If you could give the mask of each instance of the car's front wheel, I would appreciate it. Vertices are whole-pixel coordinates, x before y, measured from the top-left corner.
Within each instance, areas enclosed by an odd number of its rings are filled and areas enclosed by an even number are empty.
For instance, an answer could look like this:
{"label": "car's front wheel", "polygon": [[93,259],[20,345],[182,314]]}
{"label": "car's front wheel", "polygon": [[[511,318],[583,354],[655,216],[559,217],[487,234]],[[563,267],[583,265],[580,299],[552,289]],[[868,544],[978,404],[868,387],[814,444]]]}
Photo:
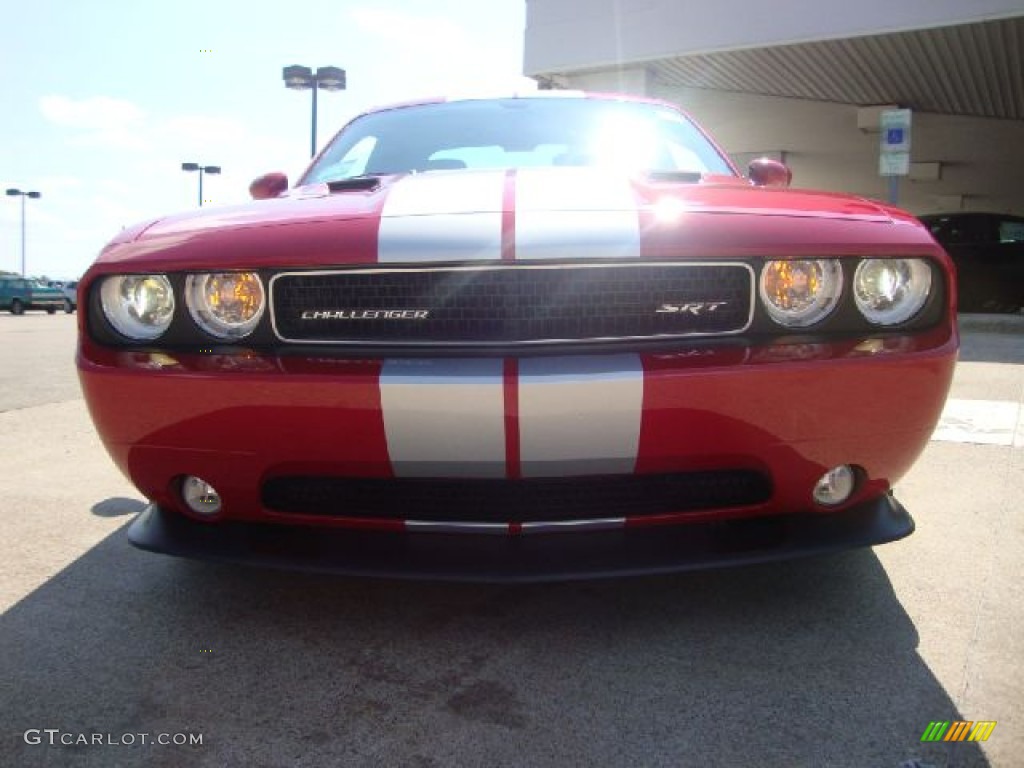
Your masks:
{"label": "car's front wheel", "polygon": [[10,312],[15,315],[22,315],[24,312],[24,306],[20,299],[13,299],[10,308]]}
{"label": "car's front wheel", "polygon": [[56,311],[56,307],[47,307],[46,310],[47,314],[53,315]]}
{"label": "car's front wheel", "polygon": [[69,299],[64,299],[64,310],[67,314],[71,314],[74,310],[74,306]]}

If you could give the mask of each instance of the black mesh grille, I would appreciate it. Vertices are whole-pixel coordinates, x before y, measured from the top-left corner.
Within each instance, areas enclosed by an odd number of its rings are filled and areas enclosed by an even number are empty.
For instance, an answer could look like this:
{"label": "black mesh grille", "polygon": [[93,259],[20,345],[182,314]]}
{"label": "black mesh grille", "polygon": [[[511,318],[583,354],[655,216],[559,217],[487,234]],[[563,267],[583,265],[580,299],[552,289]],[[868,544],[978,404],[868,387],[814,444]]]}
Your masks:
{"label": "black mesh grille", "polygon": [[289,341],[401,344],[509,344],[738,333],[747,327],[751,309],[752,279],[750,270],[742,264],[691,264],[635,263],[625,264],[526,265],[379,269],[281,275],[272,282],[272,305],[278,337]]}
{"label": "black mesh grille", "polygon": [[763,503],[771,497],[771,482],[761,473],[743,470],[730,470],[650,475],[618,475],[510,480],[504,479],[388,479],[312,477],[279,477],[265,483],[261,494],[264,506],[277,512],[321,516],[338,516],[442,522],[536,522],[618,518],[726,508]]}

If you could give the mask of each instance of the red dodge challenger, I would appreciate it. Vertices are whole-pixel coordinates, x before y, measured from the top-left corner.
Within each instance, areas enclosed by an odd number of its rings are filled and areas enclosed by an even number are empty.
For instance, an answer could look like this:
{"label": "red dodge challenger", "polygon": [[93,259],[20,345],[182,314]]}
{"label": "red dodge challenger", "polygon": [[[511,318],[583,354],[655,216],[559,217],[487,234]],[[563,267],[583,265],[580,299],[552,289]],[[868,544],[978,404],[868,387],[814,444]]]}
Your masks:
{"label": "red dodge challenger", "polygon": [[789,171],[771,160],[754,161],[744,178],[692,121],[668,102],[542,91],[518,97],[421,102],[373,110],[349,122],[292,188],[280,173],[253,182],[251,204],[179,214],[129,228],[112,240],[82,281],[77,362],[91,416],[113,460],[152,503],[129,528],[130,541],[143,549],[185,556],[344,573],[450,579],[525,581],[658,572],[762,561],[894,541],[912,532],[913,521],[891,492],[928,442],[948,392],[958,346],[951,261],[922,225],[903,211],[853,197],[788,189]]}

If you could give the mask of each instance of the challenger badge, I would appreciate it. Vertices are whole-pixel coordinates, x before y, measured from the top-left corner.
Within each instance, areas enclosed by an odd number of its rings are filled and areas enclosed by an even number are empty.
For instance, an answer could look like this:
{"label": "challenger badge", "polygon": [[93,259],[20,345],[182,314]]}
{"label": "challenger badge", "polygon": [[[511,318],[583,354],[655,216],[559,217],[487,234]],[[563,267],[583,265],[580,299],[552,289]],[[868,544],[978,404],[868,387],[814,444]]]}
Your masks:
{"label": "challenger badge", "polygon": [[343,310],[304,310],[301,315],[301,320],[372,320],[376,319],[399,320],[423,320],[429,318],[430,310],[399,309],[395,310],[389,309]]}

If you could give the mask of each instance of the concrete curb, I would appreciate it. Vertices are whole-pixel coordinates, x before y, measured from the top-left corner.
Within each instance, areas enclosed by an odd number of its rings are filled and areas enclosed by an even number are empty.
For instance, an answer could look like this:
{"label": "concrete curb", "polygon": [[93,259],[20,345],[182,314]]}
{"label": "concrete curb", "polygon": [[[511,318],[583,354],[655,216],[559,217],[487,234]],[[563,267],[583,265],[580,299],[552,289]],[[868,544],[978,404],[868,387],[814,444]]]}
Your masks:
{"label": "concrete curb", "polygon": [[978,333],[1000,333],[1024,335],[1024,314],[975,314],[959,314],[958,322],[961,333],[971,332]]}

